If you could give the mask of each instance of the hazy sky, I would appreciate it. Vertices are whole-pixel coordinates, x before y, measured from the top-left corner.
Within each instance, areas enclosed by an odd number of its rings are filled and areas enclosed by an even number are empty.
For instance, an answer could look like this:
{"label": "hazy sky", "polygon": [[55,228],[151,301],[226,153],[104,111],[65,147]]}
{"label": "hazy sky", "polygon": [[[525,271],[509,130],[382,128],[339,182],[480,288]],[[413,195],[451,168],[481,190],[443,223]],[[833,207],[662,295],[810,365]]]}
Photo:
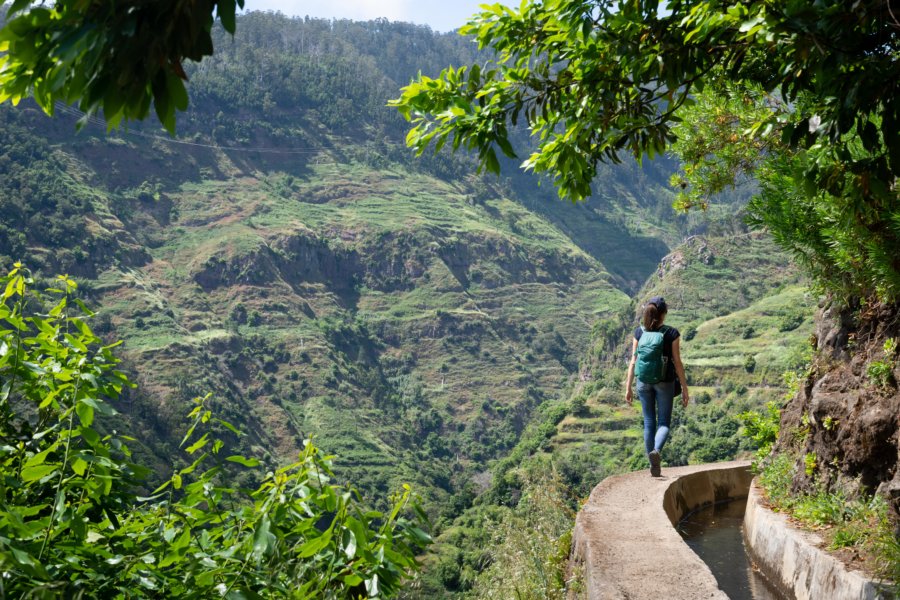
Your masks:
{"label": "hazy sky", "polygon": [[479,11],[479,4],[495,4],[498,0],[245,0],[245,10],[269,10],[278,11],[291,16],[306,16],[322,18],[347,18],[357,20],[367,20],[383,17],[393,21],[405,21],[428,25],[433,29],[444,32],[458,28],[466,22],[469,16]]}

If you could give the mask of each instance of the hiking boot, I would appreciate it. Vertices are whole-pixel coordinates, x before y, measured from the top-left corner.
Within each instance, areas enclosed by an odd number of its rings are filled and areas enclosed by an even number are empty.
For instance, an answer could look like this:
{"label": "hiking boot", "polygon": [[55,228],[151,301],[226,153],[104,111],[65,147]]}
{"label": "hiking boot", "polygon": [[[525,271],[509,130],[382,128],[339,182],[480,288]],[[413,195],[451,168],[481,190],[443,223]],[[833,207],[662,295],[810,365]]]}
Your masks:
{"label": "hiking boot", "polygon": [[659,451],[654,450],[649,453],[648,457],[650,462],[650,472],[652,477],[661,477],[661,457]]}

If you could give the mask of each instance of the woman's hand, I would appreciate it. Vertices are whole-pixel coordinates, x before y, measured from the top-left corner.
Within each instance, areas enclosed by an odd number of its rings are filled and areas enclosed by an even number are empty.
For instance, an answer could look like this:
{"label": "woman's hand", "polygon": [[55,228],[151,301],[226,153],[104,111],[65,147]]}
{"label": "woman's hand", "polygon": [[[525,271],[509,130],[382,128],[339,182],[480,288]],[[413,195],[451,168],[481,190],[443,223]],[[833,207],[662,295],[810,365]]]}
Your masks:
{"label": "woman's hand", "polygon": [[633,402],[633,392],[631,386],[628,386],[626,390],[625,400],[628,405],[631,406]]}
{"label": "woman's hand", "polygon": [[682,392],[682,403],[684,408],[688,407],[689,401],[689,392],[687,388],[688,387],[683,387]]}

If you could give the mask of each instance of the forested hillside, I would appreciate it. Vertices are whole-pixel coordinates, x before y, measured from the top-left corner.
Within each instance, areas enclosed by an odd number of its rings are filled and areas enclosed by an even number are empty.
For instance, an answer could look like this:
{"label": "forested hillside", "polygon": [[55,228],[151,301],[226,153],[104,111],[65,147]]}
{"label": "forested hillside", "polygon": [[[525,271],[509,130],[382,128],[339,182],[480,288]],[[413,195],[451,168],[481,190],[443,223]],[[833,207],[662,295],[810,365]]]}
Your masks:
{"label": "forested hillside", "polygon": [[108,341],[122,339],[123,368],[138,385],[119,406],[138,435],[139,453],[164,479],[171,470],[193,398],[211,393],[211,410],[248,433],[237,442],[273,466],[295,457],[307,435],[336,458],[337,473],[380,502],[402,483],[412,482],[442,536],[422,593],[466,590],[493,559],[482,554],[486,522],[500,523],[521,497],[538,465],[555,465],[560,502],[568,507],[608,473],[639,466],[638,413],[621,405],[624,348],[637,301],[657,292],[666,295],[685,338],[686,366],[697,391],[698,410],[678,417],[670,464],[731,458],[742,449],[735,415],[783,393],[780,374],[800,360],[814,302],[790,263],[764,235],[748,234],[741,224],[742,193],[732,194],[703,214],[675,215],[667,179],[675,166],[666,160],[601,168],[591,201],[579,206],[560,201],[551,187],[513,169],[506,178],[479,175],[471,156],[446,152],[417,159],[405,148],[406,123],[385,104],[411,76],[481,59],[471,40],[401,23],[305,20],[255,13],[240,18],[236,37],[216,31],[216,55],[186,69],[192,102],[173,139],[149,122],[107,135],[103,122],[61,105],[50,120],[31,104],[0,107],[0,250],[4,265],[19,259],[45,277],[66,271],[80,282],[82,297],[101,308],[92,325]]}
{"label": "forested hillside", "polygon": [[[559,397],[589,344],[590,325],[600,316],[617,314],[630,300],[622,290],[638,286],[678,235],[678,227],[662,228],[671,212],[663,168],[627,166],[611,172],[603,185],[606,202],[587,209],[565,205],[529,182],[476,176],[471,159],[447,154],[417,162],[403,146],[403,121],[384,104],[410,76],[448,63],[473,60],[476,50],[466,39],[404,24],[331,22],[255,14],[243,18],[235,40],[218,31],[216,57],[188,68],[193,102],[174,140],[148,123],[108,135],[96,119],[82,117],[61,104],[52,120],[27,105],[2,108],[3,221],[0,255],[22,261],[46,275],[64,271],[79,278],[90,300],[102,306],[97,328],[110,339],[124,339],[125,363],[139,385],[126,399],[135,427],[149,431],[144,451],[163,473],[181,433],[183,410],[193,397],[213,393],[215,409],[250,432],[243,443],[266,453],[273,463],[295,453],[303,436],[314,433],[327,451],[340,455],[339,470],[366,490],[386,491],[410,480],[437,507],[488,463],[511,449],[540,403]],[[604,210],[620,195],[630,209]]]}

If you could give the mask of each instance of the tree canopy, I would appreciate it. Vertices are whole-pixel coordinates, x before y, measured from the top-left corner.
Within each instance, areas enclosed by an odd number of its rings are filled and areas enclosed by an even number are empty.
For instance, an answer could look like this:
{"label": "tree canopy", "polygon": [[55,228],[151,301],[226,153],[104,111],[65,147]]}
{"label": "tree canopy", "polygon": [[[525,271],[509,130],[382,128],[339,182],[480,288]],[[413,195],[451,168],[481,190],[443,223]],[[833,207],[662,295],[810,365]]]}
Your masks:
{"label": "tree canopy", "polygon": [[170,132],[174,131],[176,110],[186,110],[188,103],[183,64],[185,60],[197,61],[213,53],[212,28],[217,17],[228,32],[234,33],[237,7],[243,7],[244,0],[167,0],[152,2],[90,2],[62,0],[50,4],[26,0],[15,0],[7,11],[5,25],[0,32],[0,100],[16,103],[31,95],[47,114],[52,114],[57,101],[78,105],[88,115],[101,111],[111,128],[124,121],[145,119],[152,103],[159,119]]}
{"label": "tree canopy", "polygon": [[[867,232],[857,242],[879,246],[869,255],[883,258],[868,276],[853,282],[845,291],[894,297],[900,290],[899,266],[893,258],[900,232],[892,216],[897,203],[896,177],[900,167],[898,21],[889,1],[793,0],[734,3],[711,0],[676,0],[662,5],[656,0],[526,0],[517,10],[495,4],[473,18],[460,32],[497,51],[495,62],[445,69],[437,79],[421,76],[403,89],[402,97],[392,102],[413,125],[406,140],[421,153],[432,144],[438,149],[448,142],[477,152],[483,169],[499,171],[497,151],[514,158],[510,129],[525,124],[537,141],[537,148],[522,165],[552,177],[561,195],[577,201],[589,196],[599,162],[619,162],[624,155],[652,158],[666,151],[691,128],[678,129],[685,111],[708,86],[732,85],[731,97],[752,95],[756,110],[737,120],[720,113],[720,132],[728,135],[699,155],[682,144],[682,158],[698,163],[741,143],[757,159],[776,152],[790,161],[791,184],[815,204],[827,197],[844,199],[827,223],[812,214],[801,226],[813,229],[847,226]],[[758,160],[730,162],[714,186],[698,185],[699,192],[714,192],[741,171],[761,166]],[[704,180],[688,176],[682,184],[702,184]]]}
{"label": "tree canopy", "polygon": [[[536,137],[537,147],[522,165],[552,177],[562,196],[577,200],[588,196],[600,162],[617,162],[625,155],[652,158],[670,149],[693,128],[678,128],[688,108],[708,86],[732,85],[725,97],[755,98],[752,118],[720,112],[715,130],[720,136],[704,156],[685,143],[673,148],[687,162],[681,206],[703,205],[703,196],[721,189],[742,172],[781,177],[761,198],[754,217],[805,262],[825,287],[845,295],[876,295],[884,299],[900,298],[900,263],[895,259],[900,241],[896,182],[900,161],[900,106],[897,99],[900,22],[890,0],[841,1],[761,0],[733,4],[716,0],[674,0],[663,5],[656,0],[525,0],[518,9],[493,4],[460,30],[496,53],[493,61],[446,69],[436,79],[420,75],[393,104],[414,125],[407,139],[420,153],[432,144],[475,149],[484,170],[499,171],[498,151],[515,158],[511,135],[521,122]],[[0,102],[32,96],[51,115],[57,101],[78,105],[89,116],[100,112],[110,127],[149,115],[151,102],[163,126],[174,132],[176,111],[188,107],[183,61],[198,61],[213,52],[212,26],[218,17],[226,31],[234,32],[237,8],[244,0],[205,0],[201,2],[88,3],[65,0],[51,4],[20,0],[11,3],[0,37]],[[707,118],[694,111],[692,125]],[[760,161],[777,156],[783,160],[777,163]]]}

